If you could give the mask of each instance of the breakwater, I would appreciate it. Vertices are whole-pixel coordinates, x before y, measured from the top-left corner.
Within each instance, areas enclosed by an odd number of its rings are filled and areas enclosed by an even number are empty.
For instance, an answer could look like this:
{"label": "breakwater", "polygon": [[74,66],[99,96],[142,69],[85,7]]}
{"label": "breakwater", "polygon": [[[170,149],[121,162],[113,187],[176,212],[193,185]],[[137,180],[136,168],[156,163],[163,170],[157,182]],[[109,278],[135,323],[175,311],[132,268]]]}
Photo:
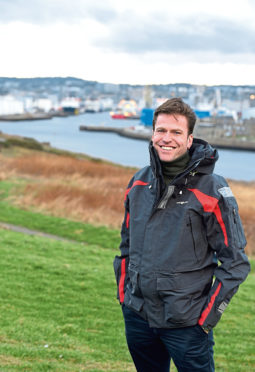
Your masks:
{"label": "breakwater", "polygon": [[[149,141],[151,139],[152,133],[151,129],[137,127],[115,127],[88,125],[82,125],[78,128],[82,131],[102,132],[115,133],[121,136],[134,139],[143,140]],[[208,142],[214,147],[221,149],[238,150],[251,151],[255,151],[255,141],[242,140],[235,138],[229,137],[231,138],[225,138],[207,137],[203,136],[200,137]]]}
{"label": "breakwater", "polygon": [[42,120],[46,120],[51,119],[54,117],[66,117],[71,115],[62,111],[55,111],[57,112],[47,113],[43,113],[45,112],[39,113],[30,113],[16,114],[4,115],[0,115],[0,121],[14,121],[12,122],[21,121],[25,121]]}
{"label": "breakwater", "polygon": [[134,139],[144,140],[148,141],[151,137],[151,130],[148,130],[148,131],[136,129],[136,127],[123,127],[125,128],[117,127],[98,126],[86,125],[81,125],[79,129],[82,131],[106,132],[111,133],[115,133],[121,136],[122,136]]}

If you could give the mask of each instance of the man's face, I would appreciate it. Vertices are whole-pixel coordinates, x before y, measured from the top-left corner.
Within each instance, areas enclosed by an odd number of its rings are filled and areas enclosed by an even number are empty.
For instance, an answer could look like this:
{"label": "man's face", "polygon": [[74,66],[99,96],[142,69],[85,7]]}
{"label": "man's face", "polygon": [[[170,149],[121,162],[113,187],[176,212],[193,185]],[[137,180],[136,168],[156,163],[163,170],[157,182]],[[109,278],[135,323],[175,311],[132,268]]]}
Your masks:
{"label": "man's face", "polygon": [[191,147],[193,140],[193,136],[188,134],[188,124],[187,119],[185,116],[177,114],[159,114],[155,124],[155,128],[153,133],[152,138],[153,145],[158,154],[161,161],[171,162],[185,154],[186,151]]}

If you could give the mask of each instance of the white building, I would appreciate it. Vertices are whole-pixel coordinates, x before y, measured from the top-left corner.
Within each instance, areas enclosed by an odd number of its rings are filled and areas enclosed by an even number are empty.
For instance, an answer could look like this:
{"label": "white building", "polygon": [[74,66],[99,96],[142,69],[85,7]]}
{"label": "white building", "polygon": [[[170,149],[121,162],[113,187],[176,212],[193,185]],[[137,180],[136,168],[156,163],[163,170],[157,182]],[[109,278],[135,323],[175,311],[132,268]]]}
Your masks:
{"label": "white building", "polygon": [[101,109],[104,111],[109,111],[113,109],[114,103],[112,98],[108,98],[109,97],[105,98],[101,98],[100,101]]}
{"label": "white building", "polygon": [[0,115],[5,115],[20,114],[24,113],[24,105],[22,101],[18,99],[11,95],[7,95],[3,96],[0,96]]}
{"label": "white building", "polygon": [[101,111],[101,104],[99,100],[92,100],[89,99],[85,100],[85,112],[91,112],[96,113],[100,111]]}
{"label": "white building", "polygon": [[33,104],[33,108],[36,109],[46,112],[48,112],[54,108],[53,102],[48,98],[39,98],[35,100],[34,100]]}

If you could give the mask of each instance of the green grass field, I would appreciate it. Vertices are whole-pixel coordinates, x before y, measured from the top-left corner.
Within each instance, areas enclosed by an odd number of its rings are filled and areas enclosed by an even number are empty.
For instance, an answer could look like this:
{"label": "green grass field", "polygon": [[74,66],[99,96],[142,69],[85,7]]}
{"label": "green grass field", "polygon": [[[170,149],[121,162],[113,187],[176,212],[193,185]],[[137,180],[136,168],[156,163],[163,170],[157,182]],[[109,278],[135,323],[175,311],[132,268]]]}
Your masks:
{"label": "green grass field", "polygon": [[57,242],[46,238],[26,236],[22,234],[1,230],[0,239],[0,283],[1,293],[0,316],[0,371],[123,371],[128,370],[129,357],[125,345],[120,309],[115,299],[115,285],[112,267],[113,251],[96,245],[88,245],[77,243]]}
{"label": "green grass field", "polygon": [[[120,309],[115,297],[115,282],[111,262],[116,251],[97,245],[54,241],[43,237],[33,237],[8,231],[1,230],[0,239],[0,286],[1,290],[0,321],[0,371],[134,371],[125,343],[123,322]],[[234,298],[215,331],[215,358],[217,371],[255,371],[254,338],[255,310],[254,306],[255,292],[254,263],[253,261],[253,271]]]}
{"label": "green grass field", "polygon": [[[24,211],[14,207],[4,198],[8,192],[8,183],[1,182],[2,191],[0,203],[0,221],[27,227],[54,234],[74,240],[74,242],[57,241],[43,237],[32,236],[0,229],[0,289],[1,293],[0,314],[0,372],[11,371],[87,371],[91,372],[102,371],[135,371],[126,346],[121,310],[116,299],[116,290],[112,264],[113,258],[118,252],[119,236],[117,231],[44,215],[30,211]],[[255,371],[255,261],[251,260],[253,270],[232,300],[215,331],[215,357],[216,371],[223,372]]]}

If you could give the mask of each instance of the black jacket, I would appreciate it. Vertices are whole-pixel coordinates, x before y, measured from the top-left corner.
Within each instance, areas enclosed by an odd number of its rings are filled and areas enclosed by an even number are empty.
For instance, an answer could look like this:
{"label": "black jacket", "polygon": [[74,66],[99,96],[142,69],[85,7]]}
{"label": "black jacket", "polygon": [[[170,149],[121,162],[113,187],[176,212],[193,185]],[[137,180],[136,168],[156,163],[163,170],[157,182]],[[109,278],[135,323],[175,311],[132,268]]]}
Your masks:
{"label": "black jacket", "polygon": [[118,300],[145,318],[151,327],[162,328],[184,327],[199,324],[210,329],[216,325],[230,300],[246,277],[250,268],[244,249],[246,242],[235,199],[227,183],[223,177],[213,174],[214,165],[218,158],[218,152],[203,140],[195,139],[190,150],[190,162],[185,171],[175,177],[167,188],[164,182],[160,162],[154,147],[150,144],[151,165],[139,170],[130,181],[125,196],[125,216],[121,232],[122,240],[120,246],[121,256],[115,256],[114,266],[118,289]]}

